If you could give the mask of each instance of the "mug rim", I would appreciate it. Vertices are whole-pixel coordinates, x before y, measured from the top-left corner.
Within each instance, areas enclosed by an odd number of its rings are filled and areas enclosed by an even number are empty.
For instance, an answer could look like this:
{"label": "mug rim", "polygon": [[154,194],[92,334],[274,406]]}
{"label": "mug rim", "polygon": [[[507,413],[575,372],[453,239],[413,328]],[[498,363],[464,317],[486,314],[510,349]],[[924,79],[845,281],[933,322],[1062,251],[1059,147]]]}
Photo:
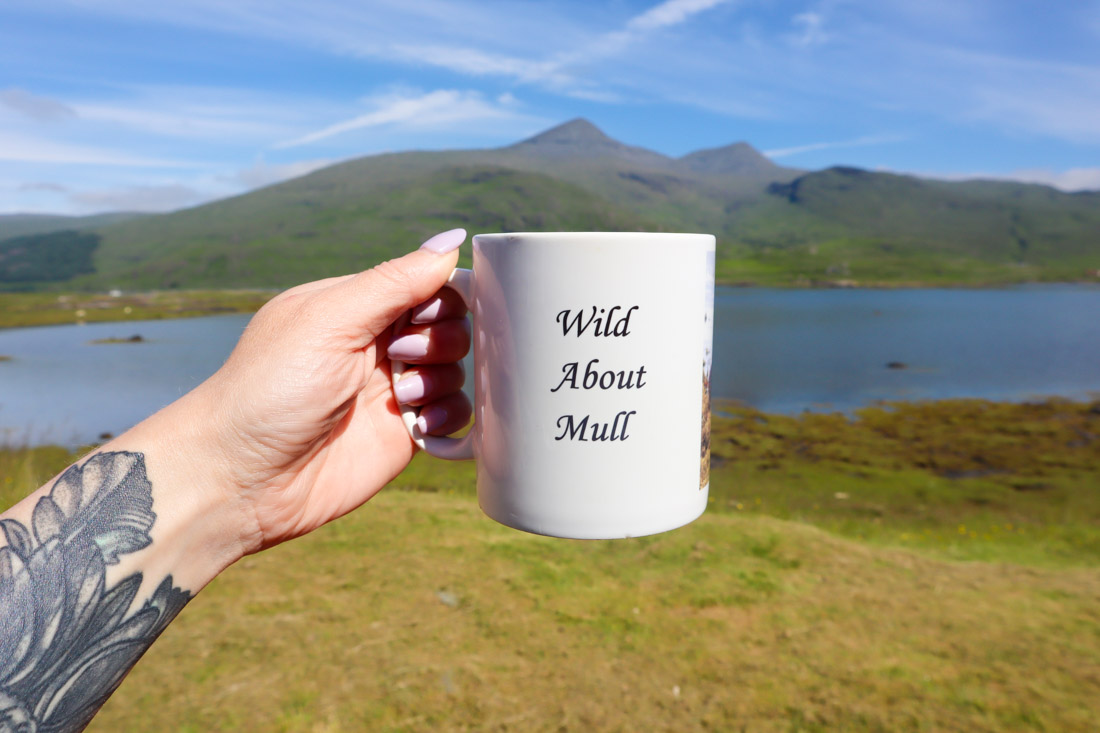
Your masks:
{"label": "mug rim", "polygon": [[619,231],[548,231],[546,232],[513,232],[479,233],[473,236],[474,241],[483,240],[497,241],[540,240],[572,240],[583,239],[587,240],[598,239],[611,240],[620,239],[655,239],[695,238],[712,242],[717,239],[713,234],[698,232],[641,232]]}

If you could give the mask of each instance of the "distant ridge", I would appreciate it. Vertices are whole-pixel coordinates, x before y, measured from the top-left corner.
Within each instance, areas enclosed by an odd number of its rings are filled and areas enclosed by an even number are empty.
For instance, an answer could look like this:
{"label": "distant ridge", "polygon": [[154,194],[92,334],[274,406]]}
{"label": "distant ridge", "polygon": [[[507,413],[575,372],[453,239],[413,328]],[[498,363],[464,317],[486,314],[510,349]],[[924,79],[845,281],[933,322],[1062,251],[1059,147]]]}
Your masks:
{"label": "distant ridge", "polygon": [[0,250],[6,272],[19,274],[21,288],[111,289],[194,287],[278,287],[363,269],[409,250],[434,233],[460,225],[470,231],[704,231],[718,236],[716,271],[719,281],[775,285],[844,283],[907,284],[984,284],[1042,280],[1100,280],[1100,192],[1064,193],[1050,187],[1008,182],[952,182],[889,174],[841,166],[810,172],[781,167],[746,142],[692,152],[678,159],[617,141],[586,119],[575,119],[509,146],[490,149],[387,153],[346,161],[276,185],[178,212],[113,222],[108,218],[0,217],[0,241],[6,238],[3,227],[76,228],[99,236],[88,268],[54,267],[58,239],[36,233]]}
{"label": "distant ridge", "polygon": [[18,236],[46,233],[63,230],[83,230],[147,215],[135,212],[112,212],[85,216],[75,216],[44,214],[0,214],[0,240]]}

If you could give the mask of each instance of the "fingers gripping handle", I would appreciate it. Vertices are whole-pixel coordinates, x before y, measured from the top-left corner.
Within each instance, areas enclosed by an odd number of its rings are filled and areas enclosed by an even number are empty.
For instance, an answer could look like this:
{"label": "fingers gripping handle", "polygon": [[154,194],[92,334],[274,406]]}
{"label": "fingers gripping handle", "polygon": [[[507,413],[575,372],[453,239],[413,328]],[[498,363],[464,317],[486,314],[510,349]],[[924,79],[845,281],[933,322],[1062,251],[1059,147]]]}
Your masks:
{"label": "fingers gripping handle", "polygon": [[[418,411],[414,406],[401,404],[400,408],[403,421],[415,444],[419,447],[435,457],[451,460],[468,460],[474,458],[472,428],[464,437],[456,438],[431,436],[423,434],[416,422]],[[473,274],[470,269],[456,268],[450,276],[446,285],[457,292],[462,298],[471,314],[473,314],[472,294],[473,288]],[[391,360],[392,381],[395,386],[407,366],[398,360]],[[395,326],[395,331],[399,331],[407,321],[408,315],[402,317]]]}

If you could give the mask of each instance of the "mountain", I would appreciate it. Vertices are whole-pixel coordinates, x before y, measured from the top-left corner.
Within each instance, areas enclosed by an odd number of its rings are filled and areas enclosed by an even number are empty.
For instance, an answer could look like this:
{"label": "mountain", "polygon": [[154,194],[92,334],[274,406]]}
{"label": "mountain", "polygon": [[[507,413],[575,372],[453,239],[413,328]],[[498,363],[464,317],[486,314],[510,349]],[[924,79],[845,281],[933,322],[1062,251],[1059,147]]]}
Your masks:
{"label": "mountain", "polygon": [[99,243],[99,237],[93,233],[70,230],[52,232],[14,237],[0,241],[0,284],[5,285],[10,289],[26,289],[36,283],[68,280],[81,273],[91,273],[95,271],[92,255]]}
{"label": "mountain", "polygon": [[462,225],[472,232],[505,230],[632,230],[658,226],[628,209],[595,197],[582,188],[541,174],[481,163],[466,163],[447,154],[415,153],[376,156],[333,166],[302,178],[241,196],[166,215],[100,228],[102,243],[95,256],[97,274],[76,279],[74,286],[100,287],[279,286],[366,268],[412,249],[436,232]]}
{"label": "mountain", "polygon": [[671,159],[658,153],[639,147],[628,146],[609,137],[589,121],[582,119],[575,119],[506,148],[501,152],[506,156],[510,154],[522,157],[541,160],[574,161],[579,159],[596,160],[610,160],[645,167],[663,168],[671,164]]}
{"label": "mountain", "polygon": [[[719,237],[717,271],[720,281],[780,284],[850,280],[884,283],[979,283],[1086,278],[1100,266],[1100,192],[1067,194],[1045,186],[985,181],[947,182],[842,167],[810,172],[778,166],[744,141],[675,158],[617,141],[586,120],[574,120],[512,145],[496,149],[393,153],[347,161],[277,185],[184,211],[77,227],[97,238],[89,266],[42,272],[55,257],[37,256],[38,270],[28,270],[18,258],[31,256],[38,240],[31,236],[6,250],[8,271],[21,273],[21,287],[121,289],[210,286],[281,286],[367,267],[408,250],[437,231],[461,225],[471,231],[564,230],[708,231]],[[40,282],[27,282],[28,272],[43,273]]]}
{"label": "mountain", "polygon": [[0,240],[26,235],[40,234],[64,230],[82,230],[144,216],[144,214],[133,212],[114,212],[87,216],[70,216],[46,214],[0,214]]}
{"label": "mountain", "polygon": [[[819,244],[830,247],[832,257],[841,261],[891,261],[893,270],[884,273],[887,279],[904,279],[903,267],[908,266],[926,278],[947,275],[950,281],[968,267],[974,273],[986,272],[990,280],[1049,279],[1078,279],[1100,268],[1100,192],[1063,193],[1047,186],[987,181],[949,182],[842,167],[806,174],[786,184],[771,184],[768,193],[785,200],[788,207],[811,215],[844,235]],[[1001,277],[991,276],[999,269]]]}
{"label": "mountain", "polygon": [[746,176],[759,179],[779,180],[798,174],[797,170],[781,168],[746,142],[739,142],[728,146],[697,151],[689,154],[679,159],[680,164],[697,173],[710,174]]}

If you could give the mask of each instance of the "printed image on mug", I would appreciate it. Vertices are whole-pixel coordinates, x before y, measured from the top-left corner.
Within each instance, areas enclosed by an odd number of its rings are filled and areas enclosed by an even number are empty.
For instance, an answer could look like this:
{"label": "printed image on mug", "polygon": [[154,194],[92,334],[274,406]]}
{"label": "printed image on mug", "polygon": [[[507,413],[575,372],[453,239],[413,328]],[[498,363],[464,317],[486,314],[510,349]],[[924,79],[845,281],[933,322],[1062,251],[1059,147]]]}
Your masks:
{"label": "printed image on mug", "polygon": [[[534,533],[567,538],[621,538],[664,532],[692,521],[705,510],[709,486],[710,381],[713,320],[714,236],[702,234],[576,233],[477,234],[473,239],[473,270],[455,270],[449,283],[470,307],[473,346],[474,423],[461,439],[422,436],[415,424],[416,408],[403,406],[404,419],[418,445],[435,456],[454,459],[476,459],[478,502],[488,516],[508,526]],[[404,365],[393,363],[394,379],[399,379]]]}
{"label": "printed image on mug", "polygon": [[711,250],[708,254],[705,279],[704,304],[705,322],[702,379],[703,388],[700,484],[700,490],[709,490],[711,455],[711,389],[710,384],[712,369],[714,283],[715,251]]}

